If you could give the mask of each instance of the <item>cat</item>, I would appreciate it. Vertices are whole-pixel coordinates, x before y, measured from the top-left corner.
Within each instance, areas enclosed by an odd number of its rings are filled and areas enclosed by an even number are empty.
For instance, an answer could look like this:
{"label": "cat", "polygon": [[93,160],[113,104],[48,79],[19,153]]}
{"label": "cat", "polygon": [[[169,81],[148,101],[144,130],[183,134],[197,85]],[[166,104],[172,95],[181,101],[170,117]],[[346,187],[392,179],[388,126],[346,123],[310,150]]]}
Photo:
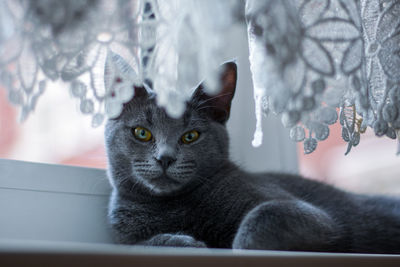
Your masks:
{"label": "cat", "polygon": [[397,199],[381,196],[367,196],[343,191],[326,184],[294,175],[282,173],[247,173],[229,160],[229,139],[225,124],[229,117],[232,98],[236,89],[237,67],[233,61],[220,66],[220,92],[210,97],[206,92],[204,84],[200,84],[193,94],[182,117],[177,119],[170,118],[163,108],[158,107],[154,93],[143,87],[136,87],[133,99],[124,105],[121,115],[115,119],[109,119],[106,125],[105,137],[109,168],[108,174],[113,190],[110,200],[108,218],[116,241],[120,243],[156,246],[223,248],[273,250],[341,252],[376,253],[400,253],[400,203]]}

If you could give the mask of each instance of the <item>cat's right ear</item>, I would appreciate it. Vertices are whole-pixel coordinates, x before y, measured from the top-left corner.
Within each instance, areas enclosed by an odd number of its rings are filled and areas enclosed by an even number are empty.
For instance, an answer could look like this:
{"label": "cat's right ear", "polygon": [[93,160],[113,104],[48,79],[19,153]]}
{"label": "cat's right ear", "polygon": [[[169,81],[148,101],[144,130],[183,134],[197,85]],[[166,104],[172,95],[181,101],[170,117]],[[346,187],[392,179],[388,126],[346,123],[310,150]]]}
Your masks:
{"label": "cat's right ear", "polygon": [[231,102],[235,93],[237,77],[237,66],[235,62],[227,62],[220,67],[218,71],[219,73],[219,84],[220,88],[218,93],[214,95],[210,95],[204,91],[204,85],[202,84],[197,88],[193,94],[192,98],[190,102],[193,108],[198,111],[206,113],[210,118],[220,123],[224,124],[228,119],[230,115]]}

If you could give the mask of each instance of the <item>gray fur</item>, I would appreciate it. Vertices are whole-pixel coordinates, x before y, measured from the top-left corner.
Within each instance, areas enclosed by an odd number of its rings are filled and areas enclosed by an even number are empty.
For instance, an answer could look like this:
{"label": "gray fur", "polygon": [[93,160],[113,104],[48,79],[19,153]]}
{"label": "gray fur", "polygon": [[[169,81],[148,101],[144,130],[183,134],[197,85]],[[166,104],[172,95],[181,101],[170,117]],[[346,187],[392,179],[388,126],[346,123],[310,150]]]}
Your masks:
{"label": "gray fur", "polygon": [[[236,64],[227,62],[221,75],[222,91],[218,96],[211,97],[206,95],[200,85],[181,119],[173,119],[167,116],[164,110],[156,105],[155,98],[147,94],[144,88],[136,88],[136,95],[125,107],[119,118],[108,121],[105,133],[106,145],[109,162],[109,176],[113,189],[109,207],[109,221],[118,243],[163,246],[181,246],[254,249],[378,253],[400,253],[400,202],[396,199],[352,194],[319,182],[306,179],[299,176],[279,173],[247,173],[228,160],[228,136],[225,125],[236,84]],[[154,139],[148,142],[138,141],[132,134],[132,129],[138,126],[145,127],[152,132]],[[200,139],[190,144],[185,144],[180,141],[183,134],[194,129],[200,131]],[[169,165],[161,165],[158,160],[162,155],[169,158]]]}

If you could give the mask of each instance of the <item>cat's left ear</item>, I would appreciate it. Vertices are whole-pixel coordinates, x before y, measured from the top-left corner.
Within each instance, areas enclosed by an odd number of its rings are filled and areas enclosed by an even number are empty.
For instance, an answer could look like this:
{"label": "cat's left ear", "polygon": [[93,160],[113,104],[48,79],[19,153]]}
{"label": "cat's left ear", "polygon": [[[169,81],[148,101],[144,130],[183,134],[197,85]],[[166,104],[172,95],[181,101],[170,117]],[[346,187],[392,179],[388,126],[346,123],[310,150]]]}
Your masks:
{"label": "cat's left ear", "polygon": [[204,92],[204,85],[202,84],[197,88],[193,94],[191,102],[195,110],[205,112],[214,120],[218,122],[223,124],[229,119],[231,104],[235,91],[236,87],[237,75],[237,66],[235,62],[227,62],[219,68],[220,87],[219,92],[215,95],[210,95]]}

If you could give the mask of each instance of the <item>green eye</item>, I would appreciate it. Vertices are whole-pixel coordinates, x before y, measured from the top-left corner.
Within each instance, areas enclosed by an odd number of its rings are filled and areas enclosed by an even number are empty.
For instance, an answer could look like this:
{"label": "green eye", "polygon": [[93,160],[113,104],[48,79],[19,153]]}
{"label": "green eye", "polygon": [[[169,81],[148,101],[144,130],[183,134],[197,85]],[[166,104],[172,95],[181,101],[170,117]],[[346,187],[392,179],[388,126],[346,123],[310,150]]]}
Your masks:
{"label": "green eye", "polygon": [[191,130],[193,131],[190,131],[186,133],[182,136],[182,139],[181,137],[183,143],[187,144],[191,143],[195,141],[199,138],[199,132],[195,130]]}
{"label": "green eye", "polygon": [[152,139],[152,135],[150,131],[142,127],[136,127],[133,131],[133,133],[136,139],[137,139],[144,142],[150,141]]}

